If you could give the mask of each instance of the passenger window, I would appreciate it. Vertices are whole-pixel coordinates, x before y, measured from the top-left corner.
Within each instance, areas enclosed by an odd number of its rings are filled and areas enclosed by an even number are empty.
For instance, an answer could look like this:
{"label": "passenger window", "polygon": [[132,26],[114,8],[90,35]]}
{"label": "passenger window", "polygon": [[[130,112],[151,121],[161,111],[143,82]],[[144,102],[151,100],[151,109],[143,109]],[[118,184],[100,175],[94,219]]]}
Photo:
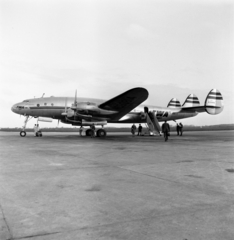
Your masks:
{"label": "passenger window", "polygon": [[53,102],[52,104],[51,102],[51,106],[54,106]]}
{"label": "passenger window", "polygon": [[37,107],[40,107],[40,104],[37,104]]}
{"label": "passenger window", "polygon": [[48,103],[44,103],[45,107],[47,104]]}

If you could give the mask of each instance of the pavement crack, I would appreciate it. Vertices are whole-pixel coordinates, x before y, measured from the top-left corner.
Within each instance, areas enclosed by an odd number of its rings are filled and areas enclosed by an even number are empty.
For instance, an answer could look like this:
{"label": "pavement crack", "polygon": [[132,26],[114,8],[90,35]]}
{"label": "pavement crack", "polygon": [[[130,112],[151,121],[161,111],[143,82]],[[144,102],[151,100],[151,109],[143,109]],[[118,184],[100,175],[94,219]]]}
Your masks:
{"label": "pavement crack", "polygon": [[41,233],[25,236],[12,238],[12,240],[26,239],[30,238],[39,237],[50,235],[61,233],[62,232],[52,232],[50,233]]}
{"label": "pavement crack", "polygon": [[152,177],[153,178],[162,180],[178,184],[179,183],[181,183],[176,181],[175,181],[160,177],[157,177],[149,174],[143,173],[129,169],[123,167],[117,166],[117,168],[118,168],[129,171],[130,172],[131,172],[145,176]]}
{"label": "pavement crack", "polygon": [[6,225],[10,238],[7,240],[12,240],[13,239],[13,235],[12,234],[8,223],[4,214],[3,208],[2,207],[0,203],[0,209],[2,213],[3,219]]}
{"label": "pavement crack", "polygon": [[[177,181],[170,180],[166,178],[155,176],[149,174],[143,173],[129,169],[122,167],[118,166],[116,167],[130,172],[144,176],[150,177],[156,179],[157,179],[168,182],[178,185],[181,185],[188,188],[192,188],[195,189],[199,191],[204,191],[202,190],[197,186],[195,185],[189,185],[185,183]],[[214,193],[216,194],[221,192],[218,191],[211,190],[207,191],[207,195],[209,193]]]}

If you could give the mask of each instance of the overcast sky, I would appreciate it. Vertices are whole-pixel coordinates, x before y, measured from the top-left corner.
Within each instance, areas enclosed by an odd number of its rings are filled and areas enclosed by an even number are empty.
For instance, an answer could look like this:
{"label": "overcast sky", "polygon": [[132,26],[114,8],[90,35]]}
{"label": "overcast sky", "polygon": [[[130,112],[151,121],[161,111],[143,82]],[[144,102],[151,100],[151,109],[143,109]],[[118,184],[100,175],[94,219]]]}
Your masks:
{"label": "overcast sky", "polygon": [[155,0],[115,0],[111,1],[87,0],[63,0],[29,1],[19,0],[0,0],[0,80],[1,86],[0,106],[1,110],[0,127],[21,127],[23,123],[23,118],[11,112],[11,106],[15,103],[28,98],[39,97],[44,93],[48,96],[74,96],[76,88],[79,97],[89,97],[105,99],[111,98],[131,88],[138,87],[145,87],[149,92],[149,97],[146,104],[166,107],[171,98],[176,97],[183,103],[186,97],[191,93],[196,94],[202,104],[209,91],[213,88],[219,89],[223,96],[225,105],[224,110],[220,115],[212,116],[205,113],[201,114],[197,117],[185,120],[184,124],[206,125],[234,123],[234,12],[234,1],[196,0],[179,1]]}

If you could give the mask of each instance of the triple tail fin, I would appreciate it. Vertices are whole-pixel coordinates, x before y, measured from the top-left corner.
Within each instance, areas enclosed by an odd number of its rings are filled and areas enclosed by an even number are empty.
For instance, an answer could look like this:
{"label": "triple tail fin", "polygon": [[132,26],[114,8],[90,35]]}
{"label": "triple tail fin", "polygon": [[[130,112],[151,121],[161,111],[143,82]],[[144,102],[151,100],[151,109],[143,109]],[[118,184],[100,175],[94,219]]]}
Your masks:
{"label": "triple tail fin", "polygon": [[196,95],[194,94],[190,94],[186,99],[183,105],[183,107],[196,107],[200,106],[200,103]]}
{"label": "triple tail fin", "polygon": [[170,108],[180,108],[181,106],[181,105],[178,99],[174,98],[172,98],[168,104],[167,107]]}
{"label": "triple tail fin", "polygon": [[185,102],[182,107],[181,112],[198,112],[196,113],[206,112],[209,114],[214,115],[218,114],[222,112],[224,107],[223,102],[223,98],[220,92],[216,89],[212,89],[208,94],[205,101],[204,106],[200,106],[199,100],[198,99],[194,94],[190,94],[187,98]]}

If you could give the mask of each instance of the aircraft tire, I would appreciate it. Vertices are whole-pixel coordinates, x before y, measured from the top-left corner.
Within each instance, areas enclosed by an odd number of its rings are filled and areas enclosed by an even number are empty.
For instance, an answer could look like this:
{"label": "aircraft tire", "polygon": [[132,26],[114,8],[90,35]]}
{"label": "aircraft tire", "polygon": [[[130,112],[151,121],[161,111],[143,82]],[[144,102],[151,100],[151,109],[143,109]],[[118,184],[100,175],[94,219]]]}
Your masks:
{"label": "aircraft tire", "polygon": [[25,131],[21,131],[20,134],[21,137],[25,137],[26,136],[26,132]]}
{"label": "aircraft tire", "polygon": [[86,136],[92,136],[92,131],[94,130],[90,129],[87,129],[86,132]]}
{"label": "aircraft tire", "polygon": [[106,135],[106,131],[103,129],[99,129],[97,132],[97,137],[105,137]]}

